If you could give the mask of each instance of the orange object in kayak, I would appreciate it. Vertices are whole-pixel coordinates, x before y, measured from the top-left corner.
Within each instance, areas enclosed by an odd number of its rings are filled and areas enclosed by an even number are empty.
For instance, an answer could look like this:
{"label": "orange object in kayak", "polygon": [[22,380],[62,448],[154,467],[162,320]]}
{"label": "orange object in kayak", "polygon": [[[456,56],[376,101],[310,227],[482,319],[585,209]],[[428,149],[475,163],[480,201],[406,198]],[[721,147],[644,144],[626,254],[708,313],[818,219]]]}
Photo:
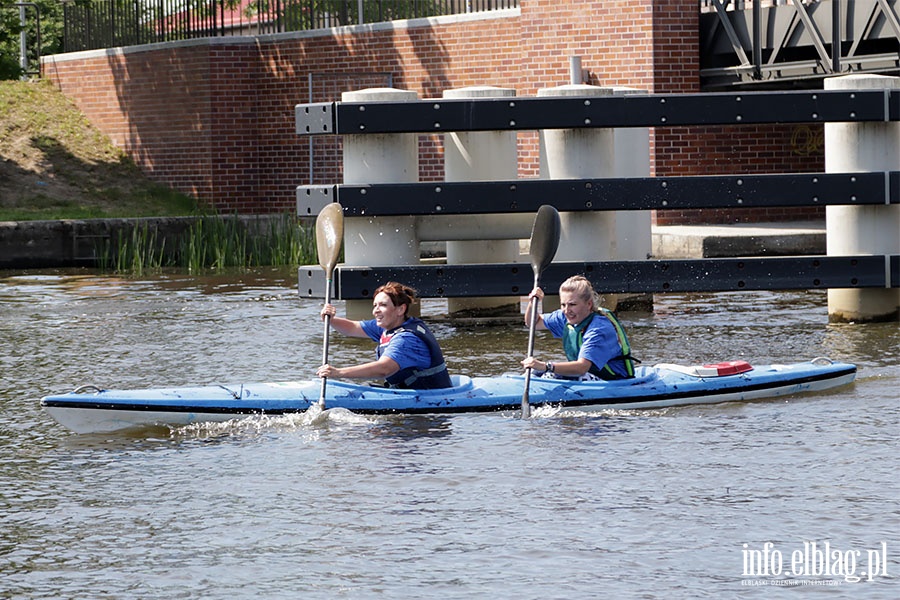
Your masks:
{"label": "orange object in kayak", "polygon": [[747,361],[741,360],[736,360],[734,361],[729,361],[703,365],[706,368],[715,369],[718,376],[738,374],[752,370],[753,368]]}

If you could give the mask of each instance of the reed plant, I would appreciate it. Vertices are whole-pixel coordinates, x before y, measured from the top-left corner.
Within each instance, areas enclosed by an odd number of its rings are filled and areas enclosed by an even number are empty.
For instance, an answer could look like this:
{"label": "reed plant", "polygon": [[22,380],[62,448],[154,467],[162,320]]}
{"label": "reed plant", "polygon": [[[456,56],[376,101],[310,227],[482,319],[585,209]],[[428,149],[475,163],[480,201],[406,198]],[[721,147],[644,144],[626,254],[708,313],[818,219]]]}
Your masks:
{"label": "reed plant", "polygon": [[105,242],[96,251],[98,266],[103,270],[136,275],[166,267],[170,267],[192,273],[215,272],[233,268],[250,268],[264,266],[287,266],[316,263],[315,227],[310,223],[299,221],[296,216],[285,214],[278,217],[255,221],[233,217],[201,217],[194,220],[177,241],[166,246],[166,237],[160,235],[156,228],[143,223],[131,229],[131,235],[118,235],[113,243]]}
{"label": "reed plant", "polygon": [[157,270],[166,265],[165,239],[159,240],[157,230],[144,222],[131,229],[129,234],[119,231],[113,244],[106,239],[94,250],[98,265],[101,270],[140,275],[146,270]]}

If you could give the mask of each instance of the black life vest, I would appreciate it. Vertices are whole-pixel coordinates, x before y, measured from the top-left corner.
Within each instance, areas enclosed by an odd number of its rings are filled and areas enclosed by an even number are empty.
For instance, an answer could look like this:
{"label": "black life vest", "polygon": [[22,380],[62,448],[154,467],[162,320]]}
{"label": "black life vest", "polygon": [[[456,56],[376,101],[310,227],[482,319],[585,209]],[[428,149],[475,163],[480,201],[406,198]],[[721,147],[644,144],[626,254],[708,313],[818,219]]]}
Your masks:
{"label": "black life vest", "polygon": [[392,337],[402,331],[412,333],[425,343],[429,351],[431,361],[429,367],[424,369],[419,369],[412,367],[403,368],[386,379],[386,385],[393,388],[412,389],[432,389],[453,387],[439,344],[430,329],[419,318],[411,317],[398,327],[382,334],[380,342],[376,350],[376,356],[380,358]]}

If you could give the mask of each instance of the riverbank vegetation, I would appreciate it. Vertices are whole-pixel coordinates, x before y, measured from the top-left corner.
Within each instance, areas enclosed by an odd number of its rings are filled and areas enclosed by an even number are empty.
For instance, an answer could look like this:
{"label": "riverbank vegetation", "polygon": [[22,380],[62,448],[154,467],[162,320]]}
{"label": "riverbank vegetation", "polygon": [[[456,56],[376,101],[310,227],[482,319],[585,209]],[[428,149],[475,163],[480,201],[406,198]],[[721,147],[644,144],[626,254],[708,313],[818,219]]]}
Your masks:
{"label": "riverbank vegetation", "polygon": [[149,222],[136,221],[134,226],[96,244],[97,265],[104,271],[139,275],[149,271],[172,268],[195,273],[245,267],[316,264],[315,234],[311,223],[299,221],[295,215],[253,218],[234,215],[212,216],[191,197],[149,180],[131,159],[88,121],[72,102],[47,82],[0,81],[0,221],[29,221],[49,219],[138,219],[142,217],[195,217],[184,231],[163,233]]}
{"label": "riverbank vegetation", "polygon": [[257,220],[242,220],[235,217],[204,217],[193,220],[189,228],[178,236],[164,236],[156,229],[145,223],[132,228],[130,235],[122,235],[113,240],[101,243],[96,250],[99,266],[103,271],[138,275],[171,267],[193,273],[262,266],[285,266],[317,263],[314,226],[310,223],[299,222],[291,214]]}
{"label": "riverbank vegetation", "polygon": [[46,81],[0,81],[0,221],[197,215],[204,211],[193,198],[152,181],[146,177],[128,156],[114,145],[109,138],[96,129],[68,98]]}
{"label": "riverbank vegetation", "polygon": [[0,81],[0,221],[19,221],[73,219],[135,219],[143,217],[195,217],[188,228],[177,235],[162,234],[151,223],[141,223],[101,242],[94,249],[102,270],[136,274],[169,267],[194,272],[244,267],[316,264],[314,232],[310,223],[300,222],[295,215],[241,219],[236,215],[214,216],[191,197],[149,180],[130,158],[89,122],[73,103],[47,82]]}

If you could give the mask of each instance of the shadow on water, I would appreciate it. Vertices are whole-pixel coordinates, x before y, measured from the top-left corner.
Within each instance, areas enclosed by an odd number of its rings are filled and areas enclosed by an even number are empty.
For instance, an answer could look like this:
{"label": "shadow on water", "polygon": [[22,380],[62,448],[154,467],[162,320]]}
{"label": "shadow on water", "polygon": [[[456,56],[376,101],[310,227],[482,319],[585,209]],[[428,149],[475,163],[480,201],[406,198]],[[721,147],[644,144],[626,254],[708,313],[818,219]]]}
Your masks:
{"label": "shadow on water", "polygon": [[397,415],[399,416],[380,417],[370,430],[371,435],[375,437],[395,440],[401,442],[415,441],[421,438],[439,438],[452,435],[452,417],[445,415]]}
{"label": "shadow on water", "polygon": [[61,441],[60,448],[66,451],[92,451],[97,450],[108,451],[141,449],[146,450],[151,450],[163,448],[170,448],[178,442],[172,435],[172,428],[165,426],[151,426],[122,430],[107,434],[82,434],[64,437]]}
{"label": "shadow on water", "polygon": [[[636,414],[625,411],[584,412],[580,413],[573,411],[560,411],[551,408],[543,407],[535,411],[535,418],[546,419],[539,426],[550,425],[553,430],[562,435],[580,437],[593,440],[597,443],[603,442],[605,438],[628,433],[633,427],[632,420]],[[555,412],[544,417],[543,412],[551,410]],[[647,418],[646,414],[638,418]]]}

